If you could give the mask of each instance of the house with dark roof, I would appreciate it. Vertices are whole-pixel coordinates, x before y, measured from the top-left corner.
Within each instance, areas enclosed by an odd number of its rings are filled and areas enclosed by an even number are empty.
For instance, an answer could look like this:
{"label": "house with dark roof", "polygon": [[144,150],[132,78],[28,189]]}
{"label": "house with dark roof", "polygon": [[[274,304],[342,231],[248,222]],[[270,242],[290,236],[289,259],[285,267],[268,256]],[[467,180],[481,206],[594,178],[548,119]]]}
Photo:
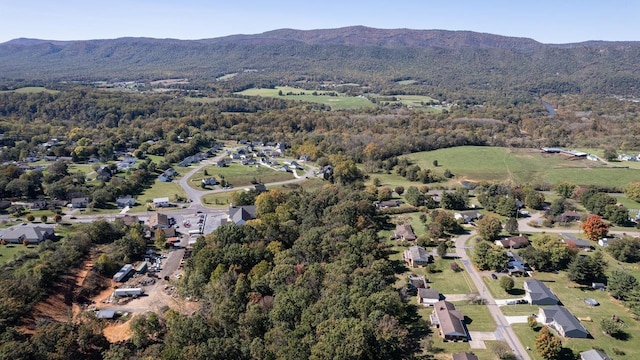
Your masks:
{"label": "house with dark roof", "polygon": [[443,300],[434,304],[434,310],[430,317],[431,323],[439,329],[440,336],[446,341],[468,341],[468,336],[465,324],[464,323],[464,316],[461,311],[455,309],[455,305],[451,303]]}
{"label": "house with dark roof", "polygon": [[418,299],[418,303],[428,306],[433,306],[442,299],[440,293],[437,289],[429,288],[419,288],[417,294]]}
{"label": "house with dark roof", "polygon": [[390,200],[386,201],[381,201],[375,204],[377,209],[381,209],[392,208],[398,207],[401,203],[401,201],[399,200]]}
{"label": "house with dark roof", "polygon": [[566,211],[556,217],[556,222],[564,223],[569,222],[580,221],[582,217],[581,214],[578,213],[574,211]]}
{"label": "house with dark roof", "polygon": [[89,202],[89,198],[87,197],[77,197],[79,198],[74,198],[71,200],[71,204],[73,208],[85,208],[87,207]]}
{"label": "house with dark roof", "polygon": [[136,202],[135,198],[130,195],[125,195],[127,196],[116,198],[116,203],[119,208],[123,208],[129,206],[129,207],[134,206]]}
{"label": "house with dark roof", "polygon": [[567,309],[561,306],[556,305],[539,309],[538,317],[538,321],[552,328],[557,331],[559,335],[569,338],[588,338],[589,333],[576,317]]}
{"label": "house with dark roof", "polygon": [[415,268],[426,265],[433,261],[433,256],[426,251],[426,249],[420,246],[414,245],[405,251],[403,256],[404,260],[410,267]]}
{"label": "house with dark roof", "polygon": [[417,237],[414,232],[410,224],[397,224],[393,236],[394,239],[400,239],[409,241],[413,241],[417,239]]}
{"label": "house with dark roof", "polygon": [[563,242],[568,245],[573,244],[579,249],[583,250],[587,250],[592,248],[593,247],[592,243],[584,239],[579,238],[574,235],[570,233],[563,233],[561,234],[562,242]]}
{"label": "house with dark roof", "polygon": [[230,205],[229,210],[228,220],[233,222],[238,225],[244,225],[248,221],[256,218],[256,206],[236,206]]}
{"label": "house with dark roof", "polygon": [[525,235],[518,235],[520,236],[515,236],[503,239],[497,240],[496,239],[495,244],[504,248],[509,248],[516,249],[528,246],[529,244],[529,240],[527,236]]}
{"label": "house with dark roof", "polygon": [[126,214],[122,217],[115,218],[122,220],[125,225],[130,226],[140,223],[140,221],[138,217],[136,216]]}
{"label": "house with dark roof", "polygon": [[529,304],[534,305],[556,305],[560,302],[558,298],[545,284],[538,280],[534,279],[535,280],[529,280],[524,282],[525,298]]}
{"label": "house with dark roof", "polygon": [[452,359],[455,360],[478,360],[478,358],[475,354],[471,353],[467,353],[466,352],[462,353],[459,353],[453,354]]}
{"label": "house with dark roof", "polygon": [[583,360],[611,360],[611,359],[608,355],[598,350],[592,349],[590,350],[581,352],[580,355],[580,359]]}
{"label": "house with dark roof", "polygon": [[22,244],[25,240],[30,244],[37,244],[48,239],[54,239],[55,237],[53,225],[44,225],[24,224],[4,229],[0,235],[0,239],[4,239],[8,244]]}
{"label": "house with dark roof", "polygon": [[412,287],[417,288],[428,288],[427,281],[425,277],[425,276],[409,275],[408,278],[408,282]]}

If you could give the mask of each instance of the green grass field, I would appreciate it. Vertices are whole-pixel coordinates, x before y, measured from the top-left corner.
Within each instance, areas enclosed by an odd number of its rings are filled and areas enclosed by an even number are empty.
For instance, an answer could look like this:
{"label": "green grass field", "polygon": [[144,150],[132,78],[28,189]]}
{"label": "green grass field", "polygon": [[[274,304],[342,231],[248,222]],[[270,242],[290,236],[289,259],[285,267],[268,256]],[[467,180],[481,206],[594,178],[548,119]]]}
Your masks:
{"label": "green grass field", "polygon": [[[555,184],[562,181],[569,181],[579,185],[594,185],[623,187],[627,184],[640,178],[640,170],[625,168],[613,168],[604,164],[587,160],[578,160],[572,161],[564,156],[555,154],[544,154],[535,149],[514,149],[495,147],[464,146],[411,154],[406,157],[424,168],[433,168],[434,159],[438,161],[439,166],[435,169],[436,173],[444,172],[447,168],[455,175],[457,180],[511,182],[520,184],[531,183],[544,183]],[[371,177],[379,176],[383,182],[390,179],[385,179],[377,174],[371,174]]]}
{"label": "green grass field", "polygon": [[60,93],[59,92],[59,90],[53,90],[47,89],[44,87],[24,87],[22,88],[17,89],[13,90],[10,90],[0,91],[0,93],[14,92],[17,93],[33,93],[46,92],[52,94]]}
{"label": "green grass field", "polygon": [[[337,96],[323,95],[324,94],[333,93],[333,91],[317,91],[318,95],[311,95],[315,91],[291,87],[275,87],[274,89],[260,88],[254,88],[245,90],[236,94],[248,96],[256,96],[280,98],[280,99],[302,101],[322,104],[330,106],[334,110],[339,110],[358,109],[376,106],[370,101],[363,97],[348,96],[341,94]],[[279,93],[281,90],[284,95],[280,96]],[[294,95],[285,95],[288,93],[296,94]]]}
{"label": "green grass field", "polygon": [[293,174],[287,172],[277,171],[267,167],[261,166],[246,166],[233,163],[226,167],[207,166],[195,173],[189,180],[189,185],[195,188],[199,188],[202,179],[205,177],[204,172],[206,171],[208,175],[215,177],[220,181],[222,175],[227,182],[235,187],[247,186],[251,186],[254,179],[265,184],[270,183],[294,179]]}
{"label": "green grass field", "polygon": [[34,251],[35,247],[31,245],[27,247],[21,244],[12,244],[10,245],[0,245],[0,264],[3,264],[14,259],[14,255],[24,252],[30,252]]}
{"label": "green grass field", "polygon": [[170,200],[174,198],[176,194],[183,197],[186,197],[186,193],[184,191],[177,183],[169,182],[160,182],[156,180],[153,186],[145,190],[141,195],[137,196],[138,205],[134,207],[129,211],[134,212],[143,212],[147,210],[147,200],[151,200],[155,198],[164,197],[169,197]]}

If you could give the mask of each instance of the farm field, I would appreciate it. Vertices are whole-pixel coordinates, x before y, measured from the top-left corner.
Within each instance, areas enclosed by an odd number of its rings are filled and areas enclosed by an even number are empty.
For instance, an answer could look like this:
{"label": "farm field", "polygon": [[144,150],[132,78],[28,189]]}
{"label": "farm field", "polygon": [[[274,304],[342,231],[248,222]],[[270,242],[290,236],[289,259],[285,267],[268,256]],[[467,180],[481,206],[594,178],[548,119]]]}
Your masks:
{"label": "farm field", "polygon": [[437,160],[439,165],[435,172],[444,171],[439,169],[448,169],[455,175],[457,180],[510,182],[522,184],[527,183],[542,183],[555,184],[565,180],[580,185],[596,185],[622,188],[627,184],[640,178],[640,170],[625,168],[613,168],[598,162],[586,160],[568,160],[566,156],[555,154],[544,154],[535,149],[517,149],[494,147],[465,146],[411,154],[406,157],[424,168],[433,168],[433,161]]}
{"label": "farm field", "polygon": [[44,87],[22,87],[24,88],[20,88],[13,90],[8,90],[0,91],[0,93],[6,93],[10,92],[21,93],[35,93],[44,92],[52,94],[60,93],[59,92],[58,90],[54,90],[48,89]]}
{"label": "farm field", "polygon": [[[357,109],[376,106],[370,101],[363,97],[348,96],[341,94],[337,96],[323,95],[321,94],[336,93],[333,91],[317,91],[318,95],[311,95],[315,91],[291,87],[275,87],[274,89],[262,88],[254,88],[245,90],[236,94],[248,96],[256,96],[280,98],[280,99],[302,101],[322,104],[330,106],[334,110],[340,110]],[[297,95],[286,95],[288,92]],[[280,90],[285,95],[279,95]]]}

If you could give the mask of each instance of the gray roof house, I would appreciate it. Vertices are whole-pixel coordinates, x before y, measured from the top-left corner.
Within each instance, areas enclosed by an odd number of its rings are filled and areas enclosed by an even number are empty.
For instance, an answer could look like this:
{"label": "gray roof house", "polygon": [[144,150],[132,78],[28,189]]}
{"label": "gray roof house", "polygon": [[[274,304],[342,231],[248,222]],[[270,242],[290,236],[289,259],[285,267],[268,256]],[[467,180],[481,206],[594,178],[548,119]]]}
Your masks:
{"label": "gray roof house", "polygon": [[409,249],[405,251],[403,256],[406,263],[410,266],[415,268],[429,264],[433,260],[433,256],[426,251],[426,249],[420,246],[414,245],[409,248]]}
{"label": "gray roof house", "polygon": [[127,196],[116,198],[116,203],[119,208],[123,208],[129,206],[134,206],[136,202],[135,198],[130,195],[125,195]]}
{"label": "gray roof house", "polygon": [[233,222],[238,225],[244,225],[248,221],[256,218],[256,206],[236,206],[230,205],[229,210],[229,217],[228,215],[229,220]]}
{"label": "gray roof house", "polygon": [[609,356],[602,352],[594,349],[589,350],[581,352],[580,355],[580,359],[583,360],[612,360]]}
{"label": "gray roof house", "polygon": [[417,295],[418,299],[418,303],[429,306],[433,306],[441,300],[439,291],[437,289],[429,288],[419,288]]}
{"label": "gray roof house", "polygon": [[455,309],[455,305],[451,303],[443,300],[434,304],[434,310],[430,318],[432,324],[439,328],[440,336],[446,341],[468,341],[468,336],[464,322],[464,316],[461,311]]}
{"label": "gray roof house", "polygon": [[524,282],[525,298],[531,305],[556,305],[560,302],[556,295],[543,283],[540,281],[535,279]]}
{"label": "gray roof house", "polygon": [[574,244],[580,249],[589,249],[593,247],[592,243],[586,240],[577,237],[570,233],[562,233],[561,235],[563,243],[568,244],[572,243]]}
{"label": "gray roof house", "polygon": [[85,208],[87,207],[89,202],[89,198],[87,197],[83,197],[79,198],[74,198],[71,200],[71,204],[73,208]]}
{"label": "gray roof house", "polygon": [[52,239],[55,237],[53,225],[48,226],[44,225],[25,224],[12,227],[5,229],[0,236],[0,238],[5,240],[7,243],[16,244],[22,244],[26,238],[29,244],[36,244],[48,239]]}
{"label": "gray roof house", "polygon": [[589,333],[576,317],[567,309],[561,306],[556,305],[539,309],[538,320],[556,330],[560,336],[570,338],[588,338]]}

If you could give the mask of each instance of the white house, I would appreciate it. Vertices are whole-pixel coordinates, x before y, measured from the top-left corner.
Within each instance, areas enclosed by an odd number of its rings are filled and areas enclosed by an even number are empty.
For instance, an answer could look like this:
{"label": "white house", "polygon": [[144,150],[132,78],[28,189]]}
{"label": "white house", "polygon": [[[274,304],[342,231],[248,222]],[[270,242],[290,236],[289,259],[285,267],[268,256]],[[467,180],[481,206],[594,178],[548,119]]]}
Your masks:
{"label": "white house", "polygon": [[169,198],[167,197],[163,197],[161,198],[154,198],[153,201],[153,207],[156,208],[169,207],[170,205]]}

